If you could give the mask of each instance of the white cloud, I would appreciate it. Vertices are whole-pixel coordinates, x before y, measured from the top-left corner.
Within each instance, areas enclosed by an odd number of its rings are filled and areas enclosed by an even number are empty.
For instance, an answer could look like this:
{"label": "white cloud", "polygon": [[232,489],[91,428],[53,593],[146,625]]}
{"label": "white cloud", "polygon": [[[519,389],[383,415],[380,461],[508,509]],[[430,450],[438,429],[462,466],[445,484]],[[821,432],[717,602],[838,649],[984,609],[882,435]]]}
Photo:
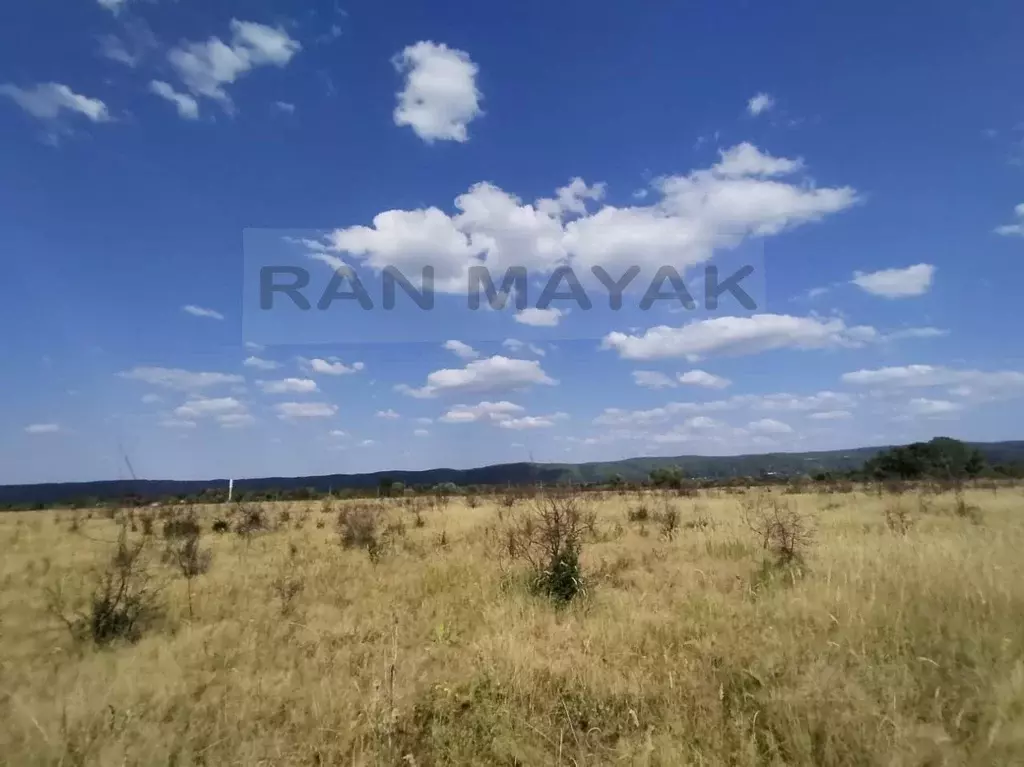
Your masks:
{"label": "white cloud", "polygon": [[251,425],[255,423],[255,418],[251,415],[247,413],[229,413],[216,416],[216,420],[219,425],[224,428],[242,428]]}
{"label": "white cloud", "polygon": [[375,415],[379,418],[387,420],[396,420],[401,418],[400,414],[392,409],[377,411]]}
{"label": "white cloud", "polygon": [[219,312],[214,310],[193,305],[186,305],[182,307],[182,311],[195,317],[208,318],[222,321],[225,319],[224,315]]}
{"label": "white cloud", "polygon": [[706,372],[702,370],[692,370],[678,376],[679,382],[683,384],[692,385],[706,388],[717,389],[725,388],[731,385],[731,381],[727,379]]}
{"label": "white cloud", "polygon": [[149,88],[150,92],[168,101],[174,105],[180,117],[184,119],[195,120],[199,118],[199,109],[197,99],[187,94],[177,92],[171,85],[163,81],[150,81]]}
{"label": "white cloud", "polygon": [[467,344],[457,340],[448,340],[443,344],[443,348],[454,353],[460,358],[464,360],[476,359],[480,353]]}
{"label": "white cloud", "polygon": [[617,408],[607,408],[594,420],[594,424],[605,426],[633,426],[663,423],[684,415],[692,416],[696,414],[734,411],[742,409],[773,412],[807,412],[829,410],[848,409],[856,406],[857,399],[849,394],[826,391],[822,391],[811,395],[799,395],[784,393],[736,395],[726,399],[703,402],[671,402],[657,408],[631,411]]}
{"label": "white cloud", "polygon": [[334,438],[343,438],[348,436],[348,434],[341,430],[331,430],[328,435]]}
{"label": "white cloud", "polygon": [[514,320],[521,324],[538,327],[552,327],[557,326],[560,320],[565,314],[562,310],[555,308],[542,309],[530,307],[522,310],[515,315]]}
{"label": "white cloud", "polygon": [[543,357],[547,354],[544,349],[532,343],[527,343],[517,339],[509,338],[502,341],[502,346],[512,352],[517,353],[525,349],[537,356]]}
{"label": "white cloud", "polygon": [[254,369],[263,370],[273,370],[279,368],[280,364],[274,361],[267,360],[254,356],[250,356],[244,360],[243,365]]}
{"label": "white cloud", "polygon": [[218,101],[226,109],[232,109],[232,101],[224,88],[255,67],[270,66],[284,67],[301,48],[301,44],[294,40],[280,27],[271,27],[257,23],[232,20],[230,25],[232,36],[229,44],[216,37],[211,37],[205,42],[185,42],[168,53],[168,61],[188,90],[194,95]]}
{"label": "white cloud", "polygon": [[359,444],[360,446],[365,447],[375,446],[378,443],[372,439],[363,439]]}
{"label": "white cloud", "polygon": [[810,414],[808,418],[816,420],[826,421],[845,420],[853,419],[853,415],[848,411],[844,410],[834,410],[830,411],[823,411]]}
{"label": "white cloud", "polygon": [[146,57],[155,50],[159,48],[159,43],[152,31],[146,23],[140,19],[133,19],[123,24],[126,37],[123,39],[113,34],[105,35],[99,38],[99,53],[106,58],[132,68],[139,66]]}
{"label": "white cloud", "polygon": [[318,390],[316,382],[311,379],[288,378],[275,381],[258,381],[257,383],[265,394],[306,393],[312,393]]}
{"label": "white cloud", "polygon": [[429,436],[429,431],[424,429],[417,429],[413,431],[413,435],[417,437],[424,437]]}
{"label": "white cloud", "polygon": [[997,227],[994,231],[998,234],[1004,236],[1020,236],[1024,237],[1024,203],[1016,205],[1014,211],[1016,222],[1012,224],[1004,225]]}
{"label": "white cloud", "polygon": [[64,111],[82,115],[94,123],[107,122],[111,119],[107,106],[103,101],[77,94],[64,84],[52,83],[38,84],[27,90],[11,84],[0,84],[0,95],[8,97],[27,113],[40,120],[54,120]]}
{"label": "white cloud", "polygon": [[849,327],[840,318],[799,317],[787,315],[761,314],[748,317],[718,317],[678,327],[659,326],[648,329],[641,337],[613,331],[602,340],[602,348],[616,350],[623,359],[648,360],[681,357],[694,361],[712,354],[742,355],[787,348],[798,349],[815,349],[841,347],[858,347],[876,338],[877,332],[872,328],[863,326]]}
{"label": "white cloud", "polygon": [[103,8],[117,15],[131,0],[97,0],[98,4]]}
{"label": "white cloud", "polygon": [[635,264],[652,271],[669,262],[681,271],[710,259],[716,250],[735,248],[748,238],[769,236],[823,218],[856,204],[858,197],[851,187],[817,188],[809,179],[780,179],[803,169],[801,160],[772,157],[747,143],[723,151],[717,165],[683,175],[658,178],[650,204],[625,207],[600,204],[588,212],[585,201],[598,199],[603,186],[575,179],[552,198],[528,203],[490,183],[478,183],[454,200],[454,216],[434,206],[410,210],[390,210],[375,215],[371,226],[353,226],[333,231],[325,240],[327,249],[359,259],[375,271],[392,265],[412,280],[426,265],[435,269],[435,290],[460,294],[467,290],[469,267],[486,264],[495,280],[511,265],[546,274],[562,264],[574,267],[579,275],[598,265],[617,275]]}
{"label": "white cloud", "polygon": [[244,383],[244,378],[239,375],[210,372],[194,372],[181,369],[173,369],[158,367],[138,367],[117,374],[121,377],[167,388],[183,391],[189,391],[224,385]]}
{"label": "white cloud", "polygon": [[539,428],[549,428],[554,426],[557,421],[568,419],[568,414],[560,412],[551,415],[537,416],[527,416],[516,418],[501,420],[496,424],[501,428],[516,430],[523,430]]}
{"label": "white cloud", "polygon": [[950,335],[948,330],[932,327],[917,327],[899,330],[884,334],[880,340],[887,341],[891,341],[909,339],[920,339],[944,337]]}
{"label": "white cloud", "polygon": [[246,412],[246,406],[238,400],[232,397],[225,397],[221,398],[202,398],[190,400],[174,410],[174,416],[180,419],[188,420],[231,413],[242,413]]}
{"label": "white cloud", "polygon": [[288,114],[294,114],[296,110],[296,106],[292,103],[283,101],[277,101],[273,104],[278,111]]}
{"label": "white cloud", "polygon": [[433,423],[433,419],[429,417],[416,417],[415,422],[420,424],[429,425]]}
{"label": "white cloud", "polygon": [[757,116],[771,110],[775,104],[774,98],[769,93],[761,92],[750,98],[747,104],[747,112],[752,116]]}
{"label": "white cloud", "polygon": [[335,358],[325,359],[316,358],[312,359],[304,359],[300,358],[300,363],[304,368],[313,373],[325,375],[338,376],[352,374],[363,370],[365,365],[361,362],[356,362],[349,366]]}
{"label": "white cloud", "polygon": [[397,391],[419,398],[431,398],[446,394],[476,393],[525,389],[532,385],[556,385],[556,381],[547,376],[537,361],[513,359],[498,355],[470,362],[463,369],[445,369],[432,372],[427,377],[426,384],[418,390],[403,384],[395,387]]}
{"label": "white cloud", "polygon": [[963,405],[945,400],[937,400],[922,398],[913,398],[902,411],[909,416],[930,417],[950,415],[961,410]]}
{"label": "white cloud", "polygon": [[856,272],[851,282],[871,294],[891,299],[896,298],[920,296],[930,289],[935,271],[935,266],[922,263],[902,269],[891,269],[870,273]]}
{"label": "white cloud", "polygon": [[638,370],[631,373],[636,384],[643,387],[653,389],[672,388],[676,387],[677,382],[662,372]]}
{"label": "white cloud", "polygon": [[776,434],[788,434],[793,433],[793,429],[789,425],[774,419],[762,419],[748,424],[747,429],[752,432],[771,435]]}
{"label": "white cloud", "polygon": [[143,396],[141,400],[143,404],[154,404],[162,402],[162,397],[156,394],[150,393]]}
{"label": "white cloud", "polygon": [[25,427],[24,431],[29,434],[48,434],[60,432],[60,428],[59,424],[53,423],[39,423],[37,424],[31,424]]}
{"label": "white cloud", "polygon": [[160,421],[159,425],[164,428],[173,429],[193,429],[197,427],[197,424],[193,421],[174,418],[167,418]]}
{"label": "white cloud", "polygon": [[274,408],[279,418],[283,420],[311,418],[328,418],[334,416],[338,409],[336,405],[325,403],[315,403],[286,402],[275,405]]}
{"label": "white cloud", "polygon": [[407,47],[393,58],[393,65],[398,72],[405,74],[404,89],[397,94],[398,102],[393,115],[396,126],[410,126],[419,137],[429,143],[438,140],[451,140],[463,143],[468,140],[467,124],[482,114],[479,104],[481,95],[476,85],[477,67],[466,52],[428,41],[422,41]]}
{"label": "white cloud", "polygon": [[870,370],[865,369],[844,374],[841,378],[844,383],[875,387],[881,390],[895,390],[919,388],[948,387],[950,395],[977,400],[998,399],[1024,395],[1024,372],[1014,371],[1003,371],[959,370],[941,366],[916,364]]}
{"label": "white cloud", "polygon": [[474,405],[457,405],[451,408],[437,420],[443,423],[455,424],[462,423],[472,423],[480,421],[498,421],[507,420],[524,411],[523,407],[507,401],[493,402],[484,401]]}

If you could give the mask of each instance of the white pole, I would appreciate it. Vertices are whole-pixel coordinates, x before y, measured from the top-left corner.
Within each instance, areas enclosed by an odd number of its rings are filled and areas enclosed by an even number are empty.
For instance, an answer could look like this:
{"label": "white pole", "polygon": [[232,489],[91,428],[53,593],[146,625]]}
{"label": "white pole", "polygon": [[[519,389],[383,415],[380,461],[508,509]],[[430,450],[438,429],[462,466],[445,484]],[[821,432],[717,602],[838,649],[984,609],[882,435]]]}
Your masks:
{"label": "white pole", "polygon": [[233,485],[234,479],[229,479],[228,497],[227,499],[230,504],[232,499],[233,489]]}

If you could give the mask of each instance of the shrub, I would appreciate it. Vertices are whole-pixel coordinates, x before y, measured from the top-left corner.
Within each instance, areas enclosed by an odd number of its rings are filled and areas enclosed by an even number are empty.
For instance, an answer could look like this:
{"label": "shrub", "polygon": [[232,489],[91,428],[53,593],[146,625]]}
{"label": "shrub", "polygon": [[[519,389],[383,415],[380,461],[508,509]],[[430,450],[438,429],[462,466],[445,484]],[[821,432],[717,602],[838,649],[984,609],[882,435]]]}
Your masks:
{"label": "shrub", "polygon": [[236,525],[236,533],[242,536],[248,536],[255,532],[263,530],[267,528],[265,514],[261,506],[255,503],[251,504],[239,503],[237,510],[239,514],[239,519]]}
{"label": "shrub", "polygon": [[59,590],[49,592],[49,609],[66,624],[74,640],[91,640],[97,645],[104,646],[119,640],[134,642],[140,638],[146,626],[158,617],[163,610],[148,570],[145,554],[150,539],[144,537],[134,543],[129,543],[126,529],[122,527],[114,553],[105,567],[96,574],[93,588],[86,610],[68,617],[64,611],[63,593]]}
{"label": "shrub", "polygon": [[581,497],[573,493],[549,494],[536,495],[531,509],[510,528],[507,540],[508,552],[513,558],[526,561],[531,569],[533,589],[559,603],[567,603],[585,592],[580,560],[582,541],[586,523]]}
{"label": "shrub", "polygon": [[680,513],[677,506],[666,500],[663,508],[658,515],[658,521],[661,537],[667,540],[673,540],[680,526]]}
{"label": "shrub", "polygon": [[[884,512],[886,524],[891,532],[901,535],[906,535],[913,526],[914,520],[908,510],[897,500],[887,506]],[[925,500],[922,498],[919,502],[923,504]]]}
{"label": "shrub", "polygon": [[649,521],[651,514],[648,505],[644,502],[640,502],[637,506],[627,510],[627,517],[630,522],[641,522],[641,523]]}
{"label": "shrub", "polygon": [[[342,546],[346,548],[363,548],[370,552],[375,552],[379,544],[377,538],[378,516],[379,510],[367,504],[344,505],[338,512],[337,526]],[[375,555],[371,553],[371,560]]]}
{"label": "shrub", "polygon": [[782,566],[803,564],[805,552],[813,540],[813,533],[808,519],[792,508],[785,501],[771,497],[764,493],[760,493],[753,499],[743,503],[743,517],[747,526],[761,541],[762,549],[769,550],[773,553],[777,565]]}
{"label": "shrub", "polygon": [[218,519],[213,522],[212,527],[212,531],[216,533],[221,534],[228,532],[230,529],[230,524],[227,520],[223,519]]}

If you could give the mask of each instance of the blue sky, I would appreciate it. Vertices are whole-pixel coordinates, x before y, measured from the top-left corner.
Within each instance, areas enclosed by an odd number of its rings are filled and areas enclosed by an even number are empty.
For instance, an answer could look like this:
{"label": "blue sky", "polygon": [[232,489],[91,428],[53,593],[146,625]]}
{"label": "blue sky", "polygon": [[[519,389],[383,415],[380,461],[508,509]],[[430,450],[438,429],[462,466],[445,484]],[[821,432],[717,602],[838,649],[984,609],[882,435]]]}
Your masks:
{"label": "blue sky", "polygon": [[[139,476],[177,478],[305,474],[474,465],[515,460],[586,461],[649,454],[727,454],[903,442],[942,434],[977,440],[1022,438],[1024,370],[1018,302],[1024,261],[1024,9],[1012,2],[835,4],[526,2],[502,9],[487,3],[192,2],[188,0],[39,0],[0,8],[0,238],[8,294],[0,305],[3,397],[0,407],[0,483],[128,477],[127,454]],[[318,287],[344,266],[374,287],[388,264],[414,274],[428,264],[439,274],[436,310],[424,313],[407,302],[393,312],[260,312],[252,287],[267,261],[306,267]],[[669,265],[691,280],[709,264],[754,263],[756,308],[685,311],[670,300],[636,306],[656,270]],[[559,266],[585,278],[596,265],[616,276],[632,265],[642,268],[619,313],[555,303],[538,311],[536,289]],[[464,310],[466,270],[528,268],[531,300],[526,312]],[[591,281],[584,285],[599,306],[608,296]]]}

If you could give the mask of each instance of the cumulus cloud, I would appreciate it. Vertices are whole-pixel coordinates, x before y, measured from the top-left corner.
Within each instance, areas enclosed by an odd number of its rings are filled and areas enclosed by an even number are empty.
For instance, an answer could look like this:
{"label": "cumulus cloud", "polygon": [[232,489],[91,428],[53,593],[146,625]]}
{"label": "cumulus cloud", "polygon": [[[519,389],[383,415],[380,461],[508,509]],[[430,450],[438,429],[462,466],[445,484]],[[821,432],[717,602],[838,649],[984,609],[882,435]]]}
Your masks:
{"label": "cumulus cloud", "polygon": [[45,121],[57,119],[63,112],[78,114],[95,123],[108,122],[111,118],[108,108],[103,101],[76,93],[65,85],[51,82],[36,85],[28,89],[10,84],[0,84],[0,96],[7,96],[24,111],[33,117]]}
{"label": "cumulus cloud", "polygon": [[199,398],[190,400],[174,410],[174,416],[179,419],[188,420],[219,416],[231,413],[237,414],[246,412],[246,405],[233,397],[224,397],[222,398]]}
{"label": "cumulus cloud", "polygon": [[769,94],[764,92],[760,92],[748,100],[747,107],[747,112],[752,116],[757,116],[771,110],[775,104],[774,98]]}
{"label": "cumulus cloud", "polygon": [[697,386],[705,388],[718,389],[726,388],[731,385],[731,381],[722,377],[714,375],[702,370],[692,370],[678,376],[679,382],[683,384]]}
{"label": "cumulus cloud", "polygon": [[1004,225],[997,227],[994,231],[998,234],[1004,236],[1019,236],[1024,237],[1024,203],[1016,205],[1014,210],[1015,218],[1015,223]]}
{"label": "cumulus cloud", "polygon": [[338,409],[336,405],[319,402],[287,402],[274,405],[278,418],[285,420],[327,418],[334,416]]}
{"label": "cumulus cloud", "polygon": [[196,372],[179,369],[141,366],[117,374],[121,377],[180,391],[189,391],[209,388],[217,386],[244,383],[244,378],[239,375],[214,372]]}
{"label": "cumulus cloud", "polygon": [[907,415],[917,417],[926,417],[947,416],[958,412],[963,408],[962,404],[952,402],[945,400],[937,400],[922,398],[913,398],[902,411]]}
{"label": "cumulus cloud", "polygon": [[692,362],[713,354],[744,355],[779,349],[816,349],[842,347],[858,347],[878,336],[874,328],[863,326],[848,327],[842,319],[768,314],[745,317],[719,317],[692,323],[679,327],[658,326],[649,329],[641,335],[631,335],[620,332],[609,333],[602,341],[602,348],[614,350],[624,359],[649,360],[683,357]]}
{"label": "cumulus cloud", "polygon": [[631,373],[635,383],[639,386],[652,389],[673,388],[677,386],[677,382],[664,373],[653,371],[638,370]]}
{"label": "cumulus cloud", "polygon": [[356,362],[349,366],[345,364],[336,358],[323,359],[319,358],[309,359],[300,358],[299,362],[302,367],[312,373],[325,375],[338,376],[353,374],[364,369],[364,363],[360,362]]}
{"label": "cumulus cloud", "polygon": [[931,286],[936,268],[930,264],[921,263],[910,267],[883,270],[871,273],[856,272],[851,282],[870,294],[890,299],[919,296],[927,293]]}
{"label": "cumulus cloud", "polygon": [[755,433],[772,435],[787,434],[793,433],[793,429],[787,424],[774,419],[766,419],[768,418],[751,422],[747,425],[747,429],[751,432]]}
{"label": "cumulus cloud", "polygon": [[844,383],[874,387],[880,390],[902,390],[920,388],[947,387],[952,396],[981,400],[1006,398],[1024,395],[1024,371],[984,371],[973,369],[954,369],[949,367],[918,364],[869,370],[865,369],[843,374],[841,379]]}
{"label": "cumulus cloud", "polygon": [[501,428],[516,430],[523,430],[539,428],[548,428],[552,427],[559,421],[568,419],[569,415],[563,412],[559,412],[550,415],[536,416],[527,416],[516,418],[512,418],[499,421],[497,425]]}
{"label": "cumulus cloud", "polygon": [[515,315],[514,320],[518,323],[530,326],[539,327],[552,327],[557,326],[560,320],[565,314],[562,310],[555,308],[540,309],[531,307],[522,310]]}
{"label": "cumulus cloud", "polygon": [[243,361],[243,366],[259,370],[273,370],[279,368],[280,364],[274,361],[267,360],[254,356],[250,356]]}
{"label": "cumulus cloud", "polygon": [[448,340],[443,344],[443,348],[450,351],[463,360],[469,360],[479,357],[479,352],[467,344],[457,340]]}
{"label": "cumulus cloud", "polygon": [[286,379],[273,381],[258,381],[257,383],[265,394],[303,393],[312,393],[318,390],[316,382],[311,379],[287,378]]}
{"label": "cumulus cloud", "polygon": [[448,394],[476,393],[519,390],[535,385],[554,385],[558,382],[548,376],[537,361],[513,359],[497,355],[490,358],[469,362],[465,368],[434,371],[427,376],[426,384],[418,389],[405,385],[395,387],[397,391],[419,398],[431,398]]}
{"label": "cumulus cloud", "polygon": [[498,421],[507,420],[524,411],[523,407],[507,401],[492,402],[484,401],[474,405],[457,405],[451,408],[437,420],[443,423],[455,424],[464,423],[472,423],[480,421]]}
{"label": "cumulus cloud", "polygon": [[192,305],[186,305],[182,307],[182,311],[196,317],[213,319],[223,321],[225,318],[223,314],[215,310]]}
{"label": "cumulus cloud", "polygon": [[195,120],[199,118],[199,109],[197,100],[188,94],[176,92],[169,83],[154,80],[150,82],[149,87],[150,92],[174,105],[180,117],[184,119]]}
{"label": "cumulus cloud", "polygon": [[405,75],[404,88],[397,95],[398,102],[393,115],[396,126],[410,126],[419,138],[429,143],[437,140],[468,141],[468,124],[482,114],[479,103],[482,96],[476,85],[478,68],[466,52],[429,41],[421,41],[407,47],[392,59],[395,70]]}
{"label": "cumulus cloud", "polygon": [[168,52],[169,63],[189,92],[195,96],[207,98],[219,102],[225,109],[232,110],[232,102],[225,88],[237,79],[257,67],[266,66],[285,67],[301,49],[300,43],[292,39],[281,27],[272,27],[252,22],[231,20],[231,40],[227,43],[217,37],[210,37],[206,42],[185,42]]}
{"label": "cumulus cloud", "polygon": [[572,266],[580,275],[599,265],[615,276],[634,265],[653,270],[670,262],[680,271],[709,260],[717,249],[733,249],[749,237],[765,237],[821,219],[857,204],[857,193],[850,187],[817,187],[808,178],[790,178],[804,169],[802,160],[774,157],[745,142],[723,151],[717,164],[685,175],[660,177],[653,185],[652,199],[641,205],[621,207],[603,204],[604,186],[574,179],[550,198],[527,202],[489,182],[477,183],[454,200],[454,215],[434,206],[410,210],[388,210],[375,215],[370,226],[357,225],[335,230],[325,239],[321,255],[344,254],[377,271],[392,265],[411,278],[428,265],[435,270],[435,290],[453,293],[466,292],[470,267],[485,265],[497,280],[509,266],[520,266],[536,273],[548,273],[560,266]]}

